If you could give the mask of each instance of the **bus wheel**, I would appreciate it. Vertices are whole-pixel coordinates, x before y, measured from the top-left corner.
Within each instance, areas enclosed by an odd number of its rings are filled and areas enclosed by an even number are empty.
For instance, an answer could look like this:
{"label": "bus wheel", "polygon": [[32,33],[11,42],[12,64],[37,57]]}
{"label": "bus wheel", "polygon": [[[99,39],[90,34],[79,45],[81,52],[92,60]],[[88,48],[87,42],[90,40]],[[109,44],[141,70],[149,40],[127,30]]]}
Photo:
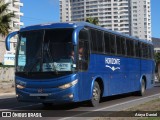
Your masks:
{"label": "bus wheel", "polygon": [[94,85],[92,93],[92,97],[90,101],[91,105],[91,106],[96,107],[94,106],[98,106],[100,99],[101,92],[98,82],[97,83],[95,80]]}
{"label": "bus wheel", "polygon": [[146,87],[145,89],[146,84],[144,79],[142,79],[140,91],[138,91],[138,95],[140,96],[144,96],[143,95],[145,92]]}

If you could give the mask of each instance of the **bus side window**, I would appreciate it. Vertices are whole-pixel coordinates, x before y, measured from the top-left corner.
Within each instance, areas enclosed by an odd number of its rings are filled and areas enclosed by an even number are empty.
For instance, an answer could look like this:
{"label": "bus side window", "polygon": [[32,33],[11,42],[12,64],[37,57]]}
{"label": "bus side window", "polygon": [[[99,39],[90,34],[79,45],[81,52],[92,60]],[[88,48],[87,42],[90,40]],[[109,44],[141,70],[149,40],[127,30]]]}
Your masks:
{"label": "bus side window", "polygon": [[79,41],[78,56],[78,62],[79,70],[82,71],[86,71],[88,68],[89,54],[89,41],[88,43],[89,39],[89,32],[86,30],[81,30],[79,36]]}
{"label": "bus side window", "polygon": [[97,40],[96,44],[97,42],[97,52],[99,53],[103,53],[104,52],[103,39],[103,32],[99,31],[95,32],[97,33],[97,37],[96,42]]}
{"label": "bus side window", "polygon": [[148,58],[148,51],[147,44],[142,43],[142,49],[143,53],[142,51],[143,55],[143,58]]}
{"label": "bus side window", "polygon": [[130,40],[130,48],[131,56],[134,57],[135,55],[135,49],[134,51],[135,47],[134,42],[133,40]]}
{"label": "bus side window", "polygon": [[126,43],[125,38],[121,38],[121,43],[122,55],[126,56],[125,55],[126,53]]}
{"label": "bus side window", "polygon": [[115,35],[112,35],[111,33],[110,38],[110,50],[111,54],[116,54],[116,46]]}
{"label": "bus side window", "polygon": [[127,56],[131,56],[131,52],[130,49],[131,51],[130,46],[130,40],[128,39],[126,40],[127,52]]}
{"label": "bus side window", "polygon": [[121,37],[120,36],[116,36],[116,40],[117,48],[117,53],[118,55],[122,55],[122,50],[121,43],[122,45],[121,41]]}
{"label": "bus side window", "polygon": [[136,57],[140,57],[140,45],[138,41],[135,41],[135,49]]}
{"label": "bus side window", "polygon": [[97,39],[96,41],[97,37],[96,30],[91,29],[90,31],[91,35],[91,52],[97,52]]}
{"label": "bus side window", "polygon": [[108,33],[104,33],[104,37],[105,49],[105,53],[110,53],[110,34]]}

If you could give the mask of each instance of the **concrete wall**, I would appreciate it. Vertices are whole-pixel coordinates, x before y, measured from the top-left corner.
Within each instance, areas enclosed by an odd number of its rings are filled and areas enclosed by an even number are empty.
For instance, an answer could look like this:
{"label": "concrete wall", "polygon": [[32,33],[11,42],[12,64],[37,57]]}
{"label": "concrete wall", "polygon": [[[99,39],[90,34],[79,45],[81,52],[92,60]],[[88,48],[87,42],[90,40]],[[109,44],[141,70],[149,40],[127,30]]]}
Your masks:
{"label": "concrete wall", "polygon": [[4,67],[0,67],[0,82],[5,82],[14,81],[14,75],[15,77],[14,73],[14,69],[16,68],[12,67],[8,68],[9,67],[2,68]]}
{"label": "concrete wall", "polygon": [[[0,40],[0,62],[3,62],[4,60],[4,55],[6,51],[5,46],[5,42]],[[0,38],[1,38],[1,37],[0,36]]]}

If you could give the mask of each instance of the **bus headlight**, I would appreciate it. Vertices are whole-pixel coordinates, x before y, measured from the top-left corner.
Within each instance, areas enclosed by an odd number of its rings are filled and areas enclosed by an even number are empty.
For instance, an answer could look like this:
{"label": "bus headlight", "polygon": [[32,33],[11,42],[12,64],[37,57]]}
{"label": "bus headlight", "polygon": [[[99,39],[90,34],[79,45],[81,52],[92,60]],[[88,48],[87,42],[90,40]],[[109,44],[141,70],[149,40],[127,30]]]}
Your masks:
{"label": "bus headlight", "polygon": [[25,87],[21,85],[17,85],[15,86],[19,89],[24,89]]}
{"label": "bus headlight", "polygon": [[58,88],[62,89],[66,89],[70,87],[75,85],[76,83],[77,85],[78,79],[77,79],[71,82],[58,87]]}

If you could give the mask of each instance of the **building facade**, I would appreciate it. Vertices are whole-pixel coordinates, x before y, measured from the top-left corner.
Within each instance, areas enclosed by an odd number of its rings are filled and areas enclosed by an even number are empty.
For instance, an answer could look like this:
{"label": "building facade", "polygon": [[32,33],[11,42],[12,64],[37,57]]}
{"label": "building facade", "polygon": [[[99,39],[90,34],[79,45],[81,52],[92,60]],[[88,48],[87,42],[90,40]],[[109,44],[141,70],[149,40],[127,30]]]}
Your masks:
{"label": "building facade", "polygon": [[[17,31],[21,28],[19,27],[23,25],[23,22],[20,21],[20,17],[24,15],[23,14],[20,10],[20,9],[23,5],[24,4],[19,1],[21,0],[4,0],[6,4],[7,3],[10,3],[8,9],[7,7],[8,11],[6,12],[13,12],[15,16],[15,17],[11,19],[10,25],[11,27],[10,32]],[[10,44],[11,48],[11,50],[10,51],[6,51],[5,44],[5,37],[1,36],[0,37],[0,63],[4,62],[4,55],[7,54],[13,54],[15,53],[15,49],[17,41],[16,37],[11,40],[11,46]]]}
{"label": "building facade", "polygon": [[153,36],[152,41],[154,46],[154,50],[157,54],[159,52],[160,54],[160,38],[154,38]]}
{"label": "building facade", "polygon": [[130,35],[143,39],[151,40],[151,15],[150,0],[60,0],[60,16],[61,22],[70,21],[83,21],[87,18],[89,17],[98,18],[99,21],[99,25],[108,29],[120,32],[126,34]]}

